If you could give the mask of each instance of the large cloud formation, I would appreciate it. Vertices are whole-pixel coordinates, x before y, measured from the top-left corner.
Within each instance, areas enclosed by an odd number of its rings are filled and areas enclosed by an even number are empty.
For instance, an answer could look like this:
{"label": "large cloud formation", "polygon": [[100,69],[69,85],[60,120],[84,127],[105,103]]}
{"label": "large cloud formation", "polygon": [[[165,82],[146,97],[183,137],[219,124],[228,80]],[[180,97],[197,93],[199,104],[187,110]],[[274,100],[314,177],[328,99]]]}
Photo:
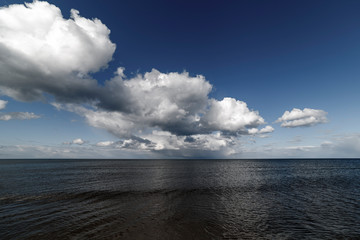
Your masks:
{"label": "large cloud formation", "polygon": [[139,149],[156,151],[179,150],[190,153],[196,149],[232,152],[228,149],[239,135],[270,134],[274,129],[270,126],[258,129],[267,122],[256,111],[249,109],[246,103],[230,97],[219,100],[208,98],[213,86],[201,75],[191,76],[186,72],[162,73],[156,69],[127,79],[123,68],[119,67],[113,78],[101,85],[90,75],[102,68],[106,68],[115,50],[115,45],[109,38],[110,30],[98,19],[87,19],[80,16],[78,10],[72,10],[70,19],[63,18],[60,9],[46,2],[36,1],[23,5],[12,5],[0,9],[0,93],[21,101],[30,101],[45,99],[48,94],[56,99],[52,104],[59,109],[75,112],[84,117],[89,125],[106,130],[119,138],[119,142],[102,142],[97,145],[101,147],[115,146],[119,148]]}
{"label": "large cloud formation", "polygon": [[285,111],[282,117],[278,118],[277,122],[281,122],[281,126],[283,127],[287,127],[291,128],[295,127],[312,126],[321,123],[326,123],[327,121],[327,112],[320,110],[305,108],[303,110],[295,108],[291,110],[293,111]]}

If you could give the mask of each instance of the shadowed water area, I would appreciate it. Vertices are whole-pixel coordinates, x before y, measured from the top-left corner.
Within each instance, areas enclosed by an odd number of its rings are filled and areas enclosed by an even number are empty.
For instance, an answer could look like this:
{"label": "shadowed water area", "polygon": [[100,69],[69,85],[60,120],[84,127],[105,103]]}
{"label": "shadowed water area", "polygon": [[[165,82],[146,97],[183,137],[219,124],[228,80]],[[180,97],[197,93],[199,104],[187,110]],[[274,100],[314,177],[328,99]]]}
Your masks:
{"label": "shadowed water area", "polygon": [[0,239],[316,239],[360,239],[360,160],[329,160],[320,160],[0,160]]}

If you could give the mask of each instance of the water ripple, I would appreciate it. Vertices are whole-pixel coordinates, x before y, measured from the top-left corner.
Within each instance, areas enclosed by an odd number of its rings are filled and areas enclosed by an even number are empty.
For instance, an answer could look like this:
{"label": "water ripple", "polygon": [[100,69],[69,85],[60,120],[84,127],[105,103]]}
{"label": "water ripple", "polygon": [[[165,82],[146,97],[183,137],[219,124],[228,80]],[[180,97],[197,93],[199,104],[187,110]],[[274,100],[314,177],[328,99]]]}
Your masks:
{"label": "water ripple", "polygon": [[[23,176],[10,162],[1,170],[0,211],[0,239],[300,239],[360,239],[360,161],[283,161],[257,161],[212,161],[180,162],[162,161],[126,162],[110,161],[99,163],[91,161],[74,162],[46,163],[47,169],[39,162],[30,166],[35,171],[23,171]],[[37,168],[35,164],[40,164],[43,168]],[[33,179],[32,184],[28,184],[29,179]],[[127,175],[122,175],[126,168]],[[75,169],[80,164],[79,171]],[[39,174],[43,177],[32,176]],[[105,175],[110,171],[110,176]]]}

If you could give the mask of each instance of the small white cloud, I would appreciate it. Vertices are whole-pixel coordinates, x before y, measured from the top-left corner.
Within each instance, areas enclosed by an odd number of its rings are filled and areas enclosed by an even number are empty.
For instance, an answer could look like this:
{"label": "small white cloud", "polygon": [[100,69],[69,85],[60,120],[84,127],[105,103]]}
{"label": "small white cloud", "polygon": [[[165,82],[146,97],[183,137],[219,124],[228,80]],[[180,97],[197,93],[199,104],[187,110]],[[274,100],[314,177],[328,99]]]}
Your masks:
{"label": "small white cloud", "polygon": [[[258,128],[252,128],[248,130],[248,132],[250,135],[261,134],[265,134],[270,133],[274,131],[274,128],[271,126],[269,125],[259,130]],[[266,136],[264,135],[259,135],[262,136]]]}
{"label": "small white cloud", "polygon": [[95,145],[101,147],[105,147],[113,145],[115,143],[112,141],[102,141],[104,142],[99,142]]}
{"label": "small white cloud", "polygon": [[8,113],[0,113],[0,120],[7,121],[15,119],[20,120],[25,120],[36,119],[40,118],[40,116],[33,113],[25,112],[12,112]]}
{"label": "small white cloud", "polygon": [[8,102],[3,100],[0,100],[0,110],[1,110],[5,109]]}
{"label": "small white cloud", "polygon": [[274,131],[274,128],[273,127],[268,125],[268,126],[265,127],[259,130],[259,133],[262,134],[270,133]]}
{"label": "small white cloud", "polygon": [[295,108],[291,110],[293,111],[285,111],[283,115],[275,122],[281,122],[281,126],[284,127],[289,127],[291,128],[296,127],[311,126],[322,123],[326,123],[327,121],[327,112],[320,110],[305,108],[303,110]]}
{"label": "small white cloud", "polygon": [[82,138],[78,138],[76,139],[75,139],[69,142],[63,142],[64,145],[71,145],[73,144],[82,145],[87,142],[81,139]]}
{"label": "small white cloud", "polygon": [[77,139],[74,139],[72,142],[72,144],[75,144],[82,145],[86,142],[80,138]]}

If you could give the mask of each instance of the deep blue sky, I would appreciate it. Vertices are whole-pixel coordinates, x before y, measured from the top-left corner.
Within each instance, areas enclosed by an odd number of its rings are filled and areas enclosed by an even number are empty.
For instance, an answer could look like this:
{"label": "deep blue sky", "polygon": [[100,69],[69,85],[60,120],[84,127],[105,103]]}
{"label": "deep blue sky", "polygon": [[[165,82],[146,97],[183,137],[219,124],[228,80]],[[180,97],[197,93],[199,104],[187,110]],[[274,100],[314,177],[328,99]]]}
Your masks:
{"label": "deep blue sky", "polygon": [[[311,128],[285,129],[276,124],[272,139],[259,139],[266,144],[278,144],[278,146],[287,146],[290,140],[299,136],[308,141],[302,141],[302,145],[320,145],[322,141],[335,141],[328,135],[321,135],[325,132],[343,136],[359,134],[360,130],[358,123],[360,119],[359,107],[360,71],[360,1],[220,1],[142,1],[134,0],[122,1],[48,0],[61,9],[64,18],[69,18],[71,8],[77,9],[83,17],[100,19],[111,31],[110,39],[118,46],[108,68],[92,75],[101,83],[111,78],[119,66],[126,67],[125,74],[130,77],[136,74],[150,71],[155,68],[162,72],[181,72],[185,70],[194,76],[198,74],[203,75],[214,87],[210,96],[216,99],[232,97],[246,102],[250,109],[258,110],[270,125],[286,111],[295,108],[305,108],[320,109],[328,112],[328,123]],[[33,112],[37,110],[44,116],[49,114],[50,121],[56,121],[61,130],[64,123],[58,119],[75,119],[75,115],[66,112],[58,113],[48,105],[41,103],[18,103],[6,97],[0,97],[10,102],[8,111],[27,110]],[[90,136],[87,131],[89,127],[78,127],[85,137],[94,142],[99,131],[95,130],[94,136]],[[23,2],[0,0],[1,5]],[[51,136],[33,139],[40,142]],[[43,118],[38,120],[44,126],[48,126]],[[34,123],[25,123],[31,125],[35,124],[35,120],[30,120]],[[314,143],[314,138],[321,139]]]}
{"label": "deep blue sky", "polygon": [[[267,111],[269,102],[281,109],[296,107],[302,108],[309,105],[325,108],[331,107],[344,108],[349,104],[358,100],[357,93],[359,88],[360,32],[359,1],[227,1],[226,3],[217,1],[167,1],[99,1],[50,1],[62,9],[65,17],[71,8],[79,9],[81,15],[88,18],[97,17],[111,29],[111,39],[118,45],[113,61],[103,75],[109,78],[118,66],[124,66],[127,74],[148,71],[155,68],[163,72],[188,70],[191,74],[203,74],[215,87],[214,96],[220,98],[227,96],[237,96],[261,112]],[[275,112],[271,110],[269,114],[279,115],[283,111]]]}

